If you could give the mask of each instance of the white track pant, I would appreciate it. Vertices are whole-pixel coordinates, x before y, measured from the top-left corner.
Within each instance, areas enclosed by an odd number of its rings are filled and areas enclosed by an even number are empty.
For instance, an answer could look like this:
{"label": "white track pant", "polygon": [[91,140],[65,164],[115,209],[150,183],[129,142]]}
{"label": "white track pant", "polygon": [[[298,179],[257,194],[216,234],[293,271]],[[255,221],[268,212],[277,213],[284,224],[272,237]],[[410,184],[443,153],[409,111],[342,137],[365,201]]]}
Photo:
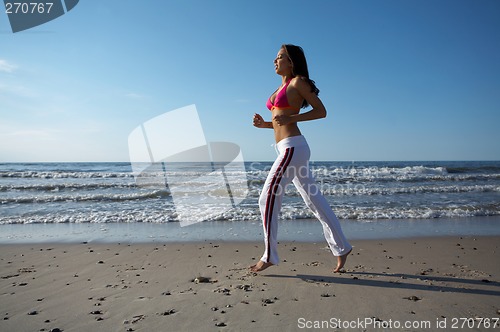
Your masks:
{"label": "white track pant", "polygon": [[279,154],[268,175],[259,199],[259,205],[263,223],[265,246],[265,251],[260,261],[278,264],[277,241],[278,219],[286,186],[292,181],[306,204],[322,224],[325,238],[334,256],[341,256],[349,252],[352,248],[343,234],[340,223],[315,182],[309,168],[310,149],[303,135],[285,138],[277,143]]}

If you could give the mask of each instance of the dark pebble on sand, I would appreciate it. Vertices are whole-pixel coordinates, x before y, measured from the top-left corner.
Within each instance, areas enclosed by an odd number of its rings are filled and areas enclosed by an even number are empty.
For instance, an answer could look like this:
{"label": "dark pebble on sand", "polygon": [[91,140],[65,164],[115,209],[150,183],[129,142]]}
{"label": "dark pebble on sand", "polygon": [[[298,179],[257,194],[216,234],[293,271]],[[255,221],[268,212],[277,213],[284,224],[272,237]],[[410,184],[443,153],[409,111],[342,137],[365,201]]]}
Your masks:
{"label": "dark pebble on sand", "polygon": [[62,332],[62,330],[58,328],[54,328],[49,331],[51,332]]}
{"label": "dark pebble on sand", "polygon": [[31,310],[33,311],[28,312],[28,315],[37,315],[38,313],[39,312],[35,310]]}
{"label": "dark pebble on sand", "polygon": [[101,260],[96,263],[98,264],[104,264],[104,261]]}
{"label": "dark pebble on sand", "polygon": [[416,301],[420,301],[422,299],[416,296],[412,296],[408,297],[402,298],[405,299],[416,302]]}
{"label": "dark pebble on sand", "polygon": [[93,310],[95,311],[91,311],[90,314],[95,315],[102,315],[102,311],[100,310]]}
{"label": "dark pebble on sand", "polygon": [[171,294],[171,292],[167,291],[163,292],[162,291],[161,295],[166,296],[172,295]]}
{"label": "dark pebble on sand", "polygon": [[208,283],[210,282],[210,278],[200,276],[198,277],[197,277],[193,279],[192,278],[192,282],[194,282],[198,284],[199,283]]}
{"label": "dark pebble on sand", "polygon": [[217,323],[214,325],[218,327],[223,327],[227,326],[225,323],[221,322]]}
{"label": "dark pebble on sand", "polygon": [[176,311],[175,309],[171,309],[166,311],[165,310],[162,314],[161,312],[161,315],[166,316],[171,315],[177,312]]}

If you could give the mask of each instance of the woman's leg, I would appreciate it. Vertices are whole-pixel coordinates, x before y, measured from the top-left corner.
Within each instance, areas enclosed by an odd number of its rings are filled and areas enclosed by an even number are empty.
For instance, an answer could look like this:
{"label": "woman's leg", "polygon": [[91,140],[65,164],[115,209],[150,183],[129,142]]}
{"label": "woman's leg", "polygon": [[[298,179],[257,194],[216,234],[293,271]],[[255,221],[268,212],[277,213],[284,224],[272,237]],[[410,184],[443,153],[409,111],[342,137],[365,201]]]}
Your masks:
{"label": "woman's leg", "polygon": [[293,182],[306,204],[322,224],[325,238],[333,255],[339,257],[338,265],[335,270],[336,272],[342,268],[348,253],[353,249],[343,233],[340,223],[327,201],[321,192],[320,187],[316,184],[309,167],[308,158],[309,160],[309,150],[307,146],[305,156],[300,161],[302,162],[300,166],[296,166]]}
{"label": "woman's leg", "polygon": [[313,176],[308,176],[304,177],[296,176],[293,181],[293,182],[306,204],[322,224],[325,238],[332,252],[336,256],[341,256],[349,252],[352,248],[342,231],[340,223],[338,219],[331,208],[312,177]]}
{"label": "woman's leg", "polygon": [[291,171],[295,157],[295,147],[289,147],[284,149],[280,152],[269,173],[261,193],[259,200],[259,205],[263,223],[263,227],[265,246],[265,250],[260,262],[253,266],[251,270],[260,271],[270,266],[279,262],[279,258],[277,250],[277,242],[278,220],[286,185],[290,183],[294,175]]}

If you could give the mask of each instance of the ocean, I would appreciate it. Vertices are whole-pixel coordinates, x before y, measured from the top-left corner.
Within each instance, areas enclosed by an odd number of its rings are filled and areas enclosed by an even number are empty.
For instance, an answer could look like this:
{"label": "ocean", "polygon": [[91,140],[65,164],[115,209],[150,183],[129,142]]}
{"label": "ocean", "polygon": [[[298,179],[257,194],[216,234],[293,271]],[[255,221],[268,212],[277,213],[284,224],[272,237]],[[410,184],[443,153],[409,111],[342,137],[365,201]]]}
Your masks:
{"label": "ocean", "polygon": [[[229,171],[227,176],[245,180],[248,191],[244,193],[244,198],[232,207],[218,210],[217,199],[207,202],[203,196],[204,187],[197,181],[190,181],[207,171],[199,168],[181,167],[174,169],[164,168],[165,186],[146,186],[137,184],[130,163],[0,163],[0,234],[0,241],[17,236],[28,230],[33,231],[33,225],[81,225],[74,226],[101,230],[104,226],[138,231],[139,227],[151,229],[158,226],[138,226],[146,224],[179,229],[178,234],[190,233],[189,228],[212,227],[233,228],[254,226],[259,230],[260,216],[257,202],[259,194],[272,162],[245,162],[244,169]],[[361,225],[372,224],[386,225],[396,221],[408,225],[431,220],[436,226],[440,223],[477,220],[475,227],[481,226],[481,220],[500,220],[500,161],[349,162],[332,162],[311,162],[310,165],[318,185],[338,217],[356,229]],[[168,182],[174,175],[182,179],[186,196],[193,201],[193,195],[199,195],[189,210],[192,218],[202,218],[208,210],[212,211],[201,225],[179,227],[179,214]],[[308,225],[315,219],[293,186],[289,185],[286,189],[281,218],[285,221],[299,221]],[[44,232],[50,234],[50,228],[43,228]],[[24,225],[12,228],[7,225]],[[14,228],[17,235],[10,234]]]}

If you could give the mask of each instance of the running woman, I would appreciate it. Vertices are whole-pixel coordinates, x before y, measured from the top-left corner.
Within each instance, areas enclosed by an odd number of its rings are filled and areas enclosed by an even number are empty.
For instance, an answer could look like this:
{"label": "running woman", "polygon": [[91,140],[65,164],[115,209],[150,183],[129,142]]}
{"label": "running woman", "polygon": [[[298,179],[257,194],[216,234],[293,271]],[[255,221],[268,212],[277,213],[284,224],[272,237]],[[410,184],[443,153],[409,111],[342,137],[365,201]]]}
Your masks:
{"label": "running woman", "polygon": [[[352,247],[344,236],[339,221],[316,184],[309,167],[310,150],[306,140],[297,126],[297,122],[314,120],[326,117],[327,112],[322,102],[318,97],[319,91],[309,76],[306,59],[302,47],[287,44],[281,47],[274,61],[275,72],[282,77],[282,84],[270,97],[267,102],[267,106],[271,112],[272,121],[265,121],[260,114],[255,114],[253,118],[253,125],[258,128],[273,128],[274,132],[278,155],[268,175],[259,198],[259,206],[263,223],[265,250],[259,262],[249,267],[252,272],[260,272],[279,262],[277,242],[278,219],[286,186],[292,181],[306,204],[322,224],[325,238],[333,255],[337,257],[337,265],[333,272],[340,272],[345,264]],[[300,109],[310,106],[313,108],[309,111],[300,114]]]}

